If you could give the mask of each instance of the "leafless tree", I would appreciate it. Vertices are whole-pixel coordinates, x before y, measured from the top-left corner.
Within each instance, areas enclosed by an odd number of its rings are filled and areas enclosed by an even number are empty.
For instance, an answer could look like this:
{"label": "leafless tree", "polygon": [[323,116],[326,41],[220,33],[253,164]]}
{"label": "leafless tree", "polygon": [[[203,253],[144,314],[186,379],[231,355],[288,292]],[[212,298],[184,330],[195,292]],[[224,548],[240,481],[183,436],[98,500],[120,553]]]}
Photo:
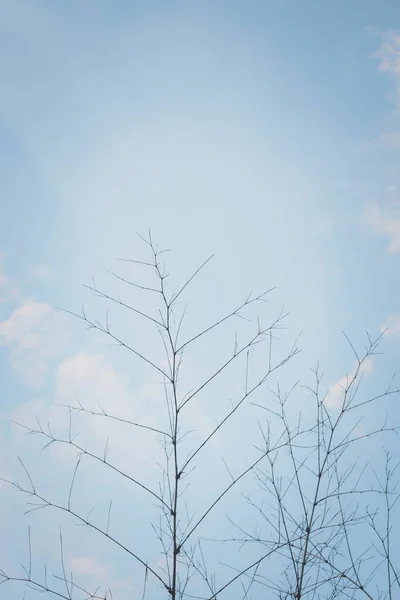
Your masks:
{"label": "leafless tree", "polygon": [[363,386],[363,368],[377,351],[383,334],[374,340],[369,337],[361,356],[346,336],[356,359],[356,367],[334,394],[321,392],[323,376],[318,365],[313,371],[314,384],[304,389],[311,394],[311,404],[301,394],[297,384],[284,394],[279,387],[274,393],[275,403],[259,407],[269,413],[267,431],[261,451],[269,448],[269,424],[273,421],[275,428],[279,422],[285,445],[267,454],[265,467],[256,468],[256,476],[262,492],[256,501],[249,494],[246,499],[258,515],[256,527],[250,531],[232,521],[241,534],[231,542],[260,545],[266,549],[280,547],[274,558],[273,567],[260,564],[248,578],[246,594],[253,585],[259,584],[267,590],[266,597],[303,599],[366,598],[373,600],[400,597],[399,563],[400,533],[395,511],[399,497],[395,475],[399,463],[394,465],[391,453],[385,449],[383,475],[377,473],[376,446],[369,443],[379,435],[383,443],[391,443],[390,435],[398,432],[398,426],[387,421],[384,402],[400,391],[390,385],[381,393],[373,394]]}
{"label": "leafless tree", "polygon": [[[88,288],[101,299],[150,325],[157,333],[164,359],[147,354],[147,345],[138,346],[114,330],[107,312],[103,322],[88,316],[85,311],[73,315],[123,349],[141,365],[156,374],[163,389],[164,419],[134,420],[100,406],[94,409],[80,401],[66,406],[70,420],[65,437],[55,433],[51,427],[38,422],[37,427],[22,425],[28,433],[44,439],[44,447],[68,447],[77,457],[64,501],[55,500],[38,486],[25,461],[19,460],[27,483],[7,482],[29,497],[28,512],[53,508],[130,558],[137,578],[140,567],[142,585],[139,597],[214,600],[221,597],[298,599],[368,598],[393,600],[400,592],[400,577],[396,561],[394,522],[398,496],[390,452],[386,452],[383,478],[369,468],[375,469],[368,443],[380,435],[385,439],[398,431],[395,423],[369,421],[364,412],[398,393],[391,385],[380,394],[365,395],[361,385],[364,367],[376,352],[381,338],[369,340],[361,357],[350,342],[357,364],[339,394],[322,393],[322,376],[319,366],[313,371],[314,384],[307,388],[295,385],[285,394],[275,378],[285,364],[298,353],[297,342],[276,359],[277,333],[283,329],[287,314],[282,310],[265,325],[259,311],[266,306],[268,292],[249,296],[230,312],[200,330],[185,335],[186,310],[181,303],[190,286],[210,260],[206,260],[175,292],[171,292],[163,255],[150,236],[144,240],[151,258],[144,261],[126,260],[133,268],[148,271],[156,283],[145,277],[141,282],[112,273],[122,286],[155,299],[158,310],[153,311],[104,291],[94,283]],[[113,497],[102,522],[85,513],[75,491],[82,465],[86,461],[101,465],[105,478],[109,472],[142,493],[154,507],[152,556],[148,556],[148,547],[133,532],[125,538],[113,529]],[[110,459],[108,438],[103,454],[90,450],[74,432],[74,420],[81,415],[142,432],[161,450],[160,476],[156,485]],[[60,573],[48,577],[46,568],[41,577],[34,560],[30,528],[28,538],[28,562],[21,574],[1,573],[3,587],[18,581],[32,590],[67,600],[112,600],[112,590],[88,590],[66,566],[63,534],[59,535]],[[244,341],[235,329],[233,348],[191,388],[183,360],[201,342],[224,330],[236,319],[238,327],[253,328]],[[214,411],[215,424],[191,438],[190,409],[199,401]],[[229,431],[238,436],[239,465],[223,456]],[[226,483],[210,475],[218,463],[219,452],[213,444],[217,438],[222,441],[222,460],[229,478]],[[227,406],[222,397],[233,373],[242,375],[242,385],[235,385],[236,398]],[[232,537],[215,538],[214,525],[226,513]],[[235,503],[233,515],[224,506],[234,494],[245,499],[246,515],[242,517]],[[239,426],[245,414],[254,427],[251,435],[243,435]],[[222,573],[215,573],[215,564],[228,563]],[[197,480],[195,467],[203,467],[204,477]],[[222,379],[222,388],[215,391],[214,384]],[[253,433],[258,430],[261,442],[257,444]],[[195,499],[206,499],[200,509]],[[250,481],[258,481],[252,492]],[[213,402],[205,402],[209,393]]]}
{"label": "leafless tree", "polygon": [[[170,292],[164,259],[164,251],[158,250],[150,235],[143,239],[149,252],[148,260],[125,260],[135,268],[150,270],[156,283],[140,283],[112,272],[122,286],[156,298],[159,312],[151,313],[102,290],[94,282],[89,288],[97,296],[139,318],[157,330],[164,354],[163,362],[148,356],[144,350],[130,343],[111,326],[108,311],[103,322],[89,317],[84,310],[79,314],[71,313],[90,328],[106,336],[110,341],[126,350],[136,360],[156,373],[164,390],[165,422],[160,426],[145,422],[135,422],[100,407],[96,409],[86,407],[83,402],[68,405],[69,425],[65,436],[54,433],[52,427],[38,421],[37,428],[21,424],[29,434],[43,438],[45,448],[61,445],[70,447],[78,455],[65,502],[53,500],[35,481],[26,462],[19,459],[26,480],[26,484],[7,481],[28,497],[28,512],[46,509],[54,509],[71,517],[73,523],[82,525],[121,550],[143,569],[143,593],[163,593],[172,600],[195,597],[216,598],[240,579],[236,573],[219,583],[210,571],[200,539],[212,514],[251,472],[287,441],[280,437],[267,449],[255,453],[242,469],[234,471],[226,464],[230,480],[214,489],[214,496],[198,515],[192,511],[185,498],[188,484],[197,465],[213,440],[224,432],[254,396],[264,387],[274,373],[283,367],[299,351],[295,343],[282,357],[274,360],[276,335],[283,327],[287,314],[282,310],[266,325],[260,315],[251,317],[252,308],[265,306],[270,290],[257,295],[250,294],[235,308],[211,324],[183,339],[185,312],[181,302],[190,285],[211,259],[206,260],[175,292]],[[152,523],[153,534],[163,560],[154,562],[145,555],[140,541],[123,542],[112,530],[112,500],[104,523],[99,523],[81,509],[74,493],[82,462],[87,459],[102,464],[105,471],[110,471],[143,491],[158,510],[157,520]],[[102,455],[90,450],[87,445],[79,442],[73,426],[74,418],[82,414],[144,431],[162,446],[163,456],[158,487],[153,487],[110,460],[108,442]],[[192,389],[182,391],[183,358],[191,347],[235,319],[252,329],[244,342],[235,334],[232,350]],[[206,433],[190,446],[186,441],[190,432],[184,418],[191,405],[231,368],[242,369],[244,384],[237,397]],[[112,597],[112,591],[86,590],[73,574],[68,575],[64,552],[64,538],[60,532],[61,572],[49,578],[46,570],[41,578],[33,567],[31,534],[29,529],[29,558],[22,574],[1,573],[3,586],[15,581],[25,584],[31,589],[68,600],[76,597],[96,599]],[[262,349],[262,372],[251,377],[252,350]],[[254,567],[251,562],[240,569],[242,575]],[[254,447],[252,438],[248,443],[250,450]],[[240,444],[245,445],[247,440],[243,435]],[[218,459],[211,453],[214,462]],[[153,584],[153,592],[148,591]]]}

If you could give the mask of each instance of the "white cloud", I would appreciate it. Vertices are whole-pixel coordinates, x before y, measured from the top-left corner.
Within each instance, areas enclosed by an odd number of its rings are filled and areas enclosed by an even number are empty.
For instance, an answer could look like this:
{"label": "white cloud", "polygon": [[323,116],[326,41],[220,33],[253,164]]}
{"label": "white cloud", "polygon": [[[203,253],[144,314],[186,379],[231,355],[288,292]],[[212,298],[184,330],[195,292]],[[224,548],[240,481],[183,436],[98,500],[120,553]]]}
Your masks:
{"label": "white cloud", "polygon": [[387,73],[394,78],[396,91],[396,97],[395,101],[397,106],[400,106],[400,35],[393,31],[387,31],[382,36],[382,44],[380,50],[376,53],[376,57],[380,59],[379,70],[384,73]]}
{"label": "white cloud", "polygon": [[387,131],[379,136],[377,140],[377,144],[385,149],[389,149],[395,151],[400,149],[400,131],[390,130],[392,131]]}
{"label": "white cloud", "polygon": [[[104,355],[98,354],[81,353],[63,360],[55,370],[53,397],[35,399],[21,405],[12,412],[12,419],[16,422],[36,430],[39,422],[45,430],[49,422],[52,434],[57,438],[66,440],[69,427],[68,409],[58,405],[80,407],[99,413],[103,410],[109,415],[165,431],[169,430],[164,389],[161,384],[151,384],[135,387],[127,375],[116,370],[111,362]],[[79,434],[75,442],[101,458],[106,445],[111,450],[107,458],[111,463],[141,479],[158,481],[159,471],[153,467],[164,460],[163,450],[158,442],[160,434],[104,416],[73,411],[72,435]],[[182,416],[182,428],[193,432],[201,440],[213,430],[215,424],[200,406],[193,402]],[[54,444],[49,449],[52,456],[61,466],[67,467],[77,450],[66,444]],[[31,438],[23,442],[24,429],[18,428],[14,431],[18,438],[15,444],[22,445],[27,451]],[[46,441],[41,437],[42,446]],[[190,442],[196,444],[191,437]]]}
{"label": "white cloud", "polygon": [[[145,392],[134,389],[126,375],[117,371],[109,360],[101,354],[82,353],[63,360],[57,367],[54,374],[55,385],[53,395],[46,398],[42,397],[20,405],[12,413],[12,418],[15,422],[37,430],[39,422],[46,429],[48,422],[53,436],[66,440],[69,424],[68,407],[82,407],[88,411],[99,413],[103,411],[117,419],[108,418],[100,414],[94,415],[87,412],[73,411],[72,425],[74,434],[79,433],[77,443],[84,447],[89,443],[91,452],[102,456],[107,438],[109,437],[113,463],[117,454],[117,463],[123,468],[132,466],[131,455],[137,456],[136,466],[143,466],[154,459],[154,447],[159,447],[154,438],[155,434],[148,430],[118,421],[119,418],[153,427],[162,427],[165,400],[161,394],[150,388]],[[52,453],[61,461],[71,455],[71,449],[65,444],[52,445]]]}
{"label": "white cloud", "polygon": [[[110,415],[152,427],[161,427],[164,411],[165,401],[161,394],[144,397],[139,388],[135,389],[129,377],[115,369],[112,363],[102,354],[85,354],[81,353],[65,360],[59,365],[56,372],[55,395],[55,403],[76,407],[80,403],[85,409],[99,412],[103,410]],[[75,431],[80,430],[79,440],[82,445],[85,438],[90,444],[91,450],[98,454],[103,452],[105,443],[108,437],[113,462],[117,461],[120,467],[130,470],[132,466],[132,456],[136,457],[135,468],[144,467],[154,460],[154,452],[158,453],[158,446],[155,442],[153,432],[106,417],[74,412]],[[60,409],[58,420],[62,419],[66,427],[66,412]]]}
{"label": "white cloud", "polygon": [[[331,386],[325,399],[325,403],[328,408],[335,409],[339,408],[342,406],[344,395],[356,373],[357,369],[357,364],[351,372],[338,380]],[[371,373],[373,366],[373,362],[371,358],[368,358],[363,361],[359,370],[359,375]]]}
{"label": "white cloud", "polygon": [[[113,594],[121,598],[132,598],[135,594],[131,583],[125,578],[115,577],[111,572],[109,566],[102,561],[91,556],[83,555],[74,555],[68,561],[68,567],[73,572],[75,579],[82,580],[84,584],[91,589],[95,589],[99,586],[101,587],[97,592],[98,596],[101,590],[111,589]],[[139,590],[134,591],[139,592]]]}
{"label": "white cloud", "polygon": [[[58,403],[77,406],[77,400],[87,409],[99,411],[101,406],[105,411],[127,419],[137,415],[138,408],[134,400],[127,376],[116,371],[113,365],[105,356],[98,354],[81,353],[66,359],[59,365],[56,372],[55,396]],[[104,422],[104,419],[97,419],[98,423]],[[101,431],[103,427],[99,425]]]}
{"label": "white cloud", "polygon": [[400,77],[400,34],[393,31],[386,31],[382,36],[382,46],[375,55],[380,59],[379,69],[383,72],[388,72]]}
{"label": "white cloud", "polygon": [[[78,354],[62,361],[56,369],[54,395],[40,398],[19,405],[12,413],[11,417],[14,422],[37,431],[40,425],[45,432],[50,431],[56,439],[67,441],[70,430],[76,444],[103,459],[105,448],[110,449],[106,459],[123,471],[154,487],[149,480],[158,481],[159,473],[157,468],[152,468],[163,459],[163,450],[154,437],[160,438],[158,434],[114,419],[82,412],[73,412],[71,423],[68,409],[58,405],[78,406],[78,400],[85,409],[101,412],[100,406],[110,415],[153,426],[160,419],[151,398],[145,399],[134,391],[127,376],[115,370],[112,364],[106,357],[99,354]],[[42,460],[34,460],[33,456],[42,456],[41,449],[48,440],[42,436],[25,436],[26,429],[16,426],[13,430],[13,448],[18,448],[22,455],[28,454],[37,471],[46,468],[37,479],[43,483],[47,473],[56,471],[59,476],[62,472],[69,478],[71,466],[75,462],[78,449],[66,443],[52,444],[46,451],[50,453],[42,466]],[[104,466],[92,458],[86,458],[83,465],[87,485],[94,488],[100,484],[104,475]],[[107,475],[116,476],[115,487],[124,481],[112,471],[106,470]]]}
{"label": "white cloud", "polygon": [[388,238],[388,251],[393,254],[400,252],[400,213],[397,211],[384,211],[378,206],[375,205],[368,208],[365,215],[365,219],[368,224],[375,232]]}
{"label": "white cloud", "polygon": [[50,362],[57,358],[64,349],[68,341],[68,337],[64,323],[64,316],[56,312],[49,304],[32,301],[27,301],[13,311],[8,318],[0,323],[0,344],[9,349],[11,366],[22,375],[27,384],[35,387],[43,384]]}
{"label": "white cloud", "polygon": [[[393,31],[386,31],[381,36],[381,46],[374,56],[379,59],[379,70],[390,77],[394,85],[394,96],[390,99],[395,108],[394,115],[395,119],[389,122],[393,123],[388,131],[382,133],[375,142],[377,148],[385,153],[385,163],[387,172],[390,179],[385,187],[384,193],[387,201],[386,208],[375,205],[368,207],[363,217],[365,222],[372,230],[388,239],[388,251],[393,254],[400,252],[400,230],[399,187],[397,161],[397,155],[400,148],[400,132],[397,126],[397,119],[400,106],[400,34]],[[391,155],[393,155],[395,162],[392,163]]]}
{"label": "white cloud", "polygon": [[387,322],[382,325],[382,332],[385,332],[387,336],[394,336],[400,334],[400,313],[394,313],[390,315],[389,315],[386,321]]}
{"label": "white cloud", "polygon": [[109,570],[107,566],[92,557],[88,556],[75,556],[70,559],[69,564],[73,572],[79,575],[88,575],[95,578],[99,581],[103,581],[109,574]]}

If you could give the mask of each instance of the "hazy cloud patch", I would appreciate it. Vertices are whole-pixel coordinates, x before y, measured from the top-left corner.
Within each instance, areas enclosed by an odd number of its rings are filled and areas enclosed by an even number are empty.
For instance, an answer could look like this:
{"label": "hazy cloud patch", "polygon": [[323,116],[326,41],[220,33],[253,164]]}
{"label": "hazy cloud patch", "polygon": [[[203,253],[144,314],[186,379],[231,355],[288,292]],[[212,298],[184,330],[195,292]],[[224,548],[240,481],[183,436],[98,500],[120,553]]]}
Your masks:
{"label": "hazy cloud patch", "polygon": [[0,322],[0,344],[8,348],[10,356],[10,363],[13,369],[18,372],[29,386],[40,387],[45,381],[50,363],[58,358],[67,345],[69,338],[65,324],[64,316],[54,310],[49,304],[32,301],[27,301],[14,310],[8,318]]}

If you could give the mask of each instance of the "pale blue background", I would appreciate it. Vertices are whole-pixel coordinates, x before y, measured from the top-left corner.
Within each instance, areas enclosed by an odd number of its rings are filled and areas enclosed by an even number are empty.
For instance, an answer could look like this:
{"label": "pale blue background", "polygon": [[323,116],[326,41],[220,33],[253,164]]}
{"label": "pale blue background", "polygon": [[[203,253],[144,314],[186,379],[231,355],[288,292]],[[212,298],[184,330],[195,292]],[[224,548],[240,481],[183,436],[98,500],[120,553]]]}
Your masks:
{"label": "pale blue background", "polygon": [[[365,330],[376,336],[384,325],[395,325],[384,344],[385,356],[373,369],[374,386],[384,385],[398,364],[399,254],[388,250],[393,237],[400,239],[399,203],[400,105],[396,99],[400,75],[381,69],[379,52],[400,28],[400,4],[390,0],[288,1],[91,1],[0,0],[0,252],[4,260],[1,272],[7,277],[0,307],[2,325],[21,304],[32,301],[79,310],[81,300],[90,308],[93,299],[80,287],[94,275],[106,283],[104,268],[115,268],[114,258],[138,255],[142,250],[134,232],[151,230],[158,244],[172,248],[171,269],[178,282],[211,253],[217,256],[194,290],[194,308],[202,310],[204,322],[234,306],[250,289],[259,290],[276,285],[275,309],[283,302],[291,314],[289,337],[301,332],[303,353],[286,377],[308,376],[308,369],[320,358],[328,387],[352,369],[353,359],[341,335],[342,328],[357,343]],[[55,373],[62,361],[83,352],[108,353],[105,344],[69,319],[61,325],[60,338],[52,338],[53,326],[46,333],[46,351],[40,361],[45,373],[38,383],[26,377],[26,364],[35,365],[41,350],[23,350],[24,325],[13,342],[0,330],[1,415],[6,419],[25,403],[39,399],[49,406],[54,400]],[[2,526],[23,545],[24,528],[5,491],[1,502],[10,518]],[[18,442],[4,420],[2,446],[8,462],[18,451]],[[392,225],[393,236],[385,235],[368,217],[376,207]],[[129,374],[129,360],[112,355],[116,369]],[[7,587],[7,599],[20,597],[16,587]],[[17,541],[13,563],[21,563]],[[16,355],[23,365],[12,367]],[[387,144],[388,133],[398,144]]]}

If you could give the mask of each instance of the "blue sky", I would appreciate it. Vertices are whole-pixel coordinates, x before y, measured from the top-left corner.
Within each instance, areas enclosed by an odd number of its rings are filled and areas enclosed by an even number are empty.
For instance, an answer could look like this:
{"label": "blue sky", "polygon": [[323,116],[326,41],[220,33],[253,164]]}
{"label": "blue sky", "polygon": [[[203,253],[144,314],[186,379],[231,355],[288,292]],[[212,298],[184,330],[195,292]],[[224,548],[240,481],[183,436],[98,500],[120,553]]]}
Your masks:
{"label": "blue sky", "polygon": [[[285,384],[308,376],[308,370],[319,358],[326,374],[326,386],[333,386],[353,369],[353,359],[340,331],[344,330],[357,343],[366,328],[374,337],[385,325],[390,329],[383,343],[385,352],[366,375],[371,386],[383,386],[397,368],[400,339],[399,272],[400,250],[400,7],[397,2],[360,0],[331,2],[271,0],[240,2],[235,0],[147,2],[0,0],[0,375],[2,383],[2,437],[7,469],[14,470],[12,459],[26,443],[7,423],[9,416],[31,419],[36,410],[46,419],[60,399],[69,403],[78,395],[107,398],[118,395],[122,412],[133,395],[158,410],[159,391],[151,373],[133,368],[129,357],[109,349],[106,342],[56,310],[59,306],[78,311],[82,303],[94,313],[102,308],[81,285],[95,279],[113,291],[120,289],[104,270],[115,269],[132,276],[116,258],[143,256],[143,246],[135,234],[151,229],[156,242],[171,249],[170,270],[177,285],[211,253],[217,254],[189,294],[192,330],[229,310],[249,292],[276,286],[271,311],[284,304],[291,314],[285,339],[289,343],[301,331],[302,353],[284,374]],[[4,492],[1,502],[18,531],[12,556],[17,565],[27,527],[20,522],[13,495]],[[114,312],[115,323],[151,352],[153,341],[137,321],[127,322],[124,313]],[[222,336],[198,354],[199,364],[189,366],[188,380],[206,371],[207,361],[217,360]],[[204,407],[191,417],[195,426],[207,428],[210,416]]]}

